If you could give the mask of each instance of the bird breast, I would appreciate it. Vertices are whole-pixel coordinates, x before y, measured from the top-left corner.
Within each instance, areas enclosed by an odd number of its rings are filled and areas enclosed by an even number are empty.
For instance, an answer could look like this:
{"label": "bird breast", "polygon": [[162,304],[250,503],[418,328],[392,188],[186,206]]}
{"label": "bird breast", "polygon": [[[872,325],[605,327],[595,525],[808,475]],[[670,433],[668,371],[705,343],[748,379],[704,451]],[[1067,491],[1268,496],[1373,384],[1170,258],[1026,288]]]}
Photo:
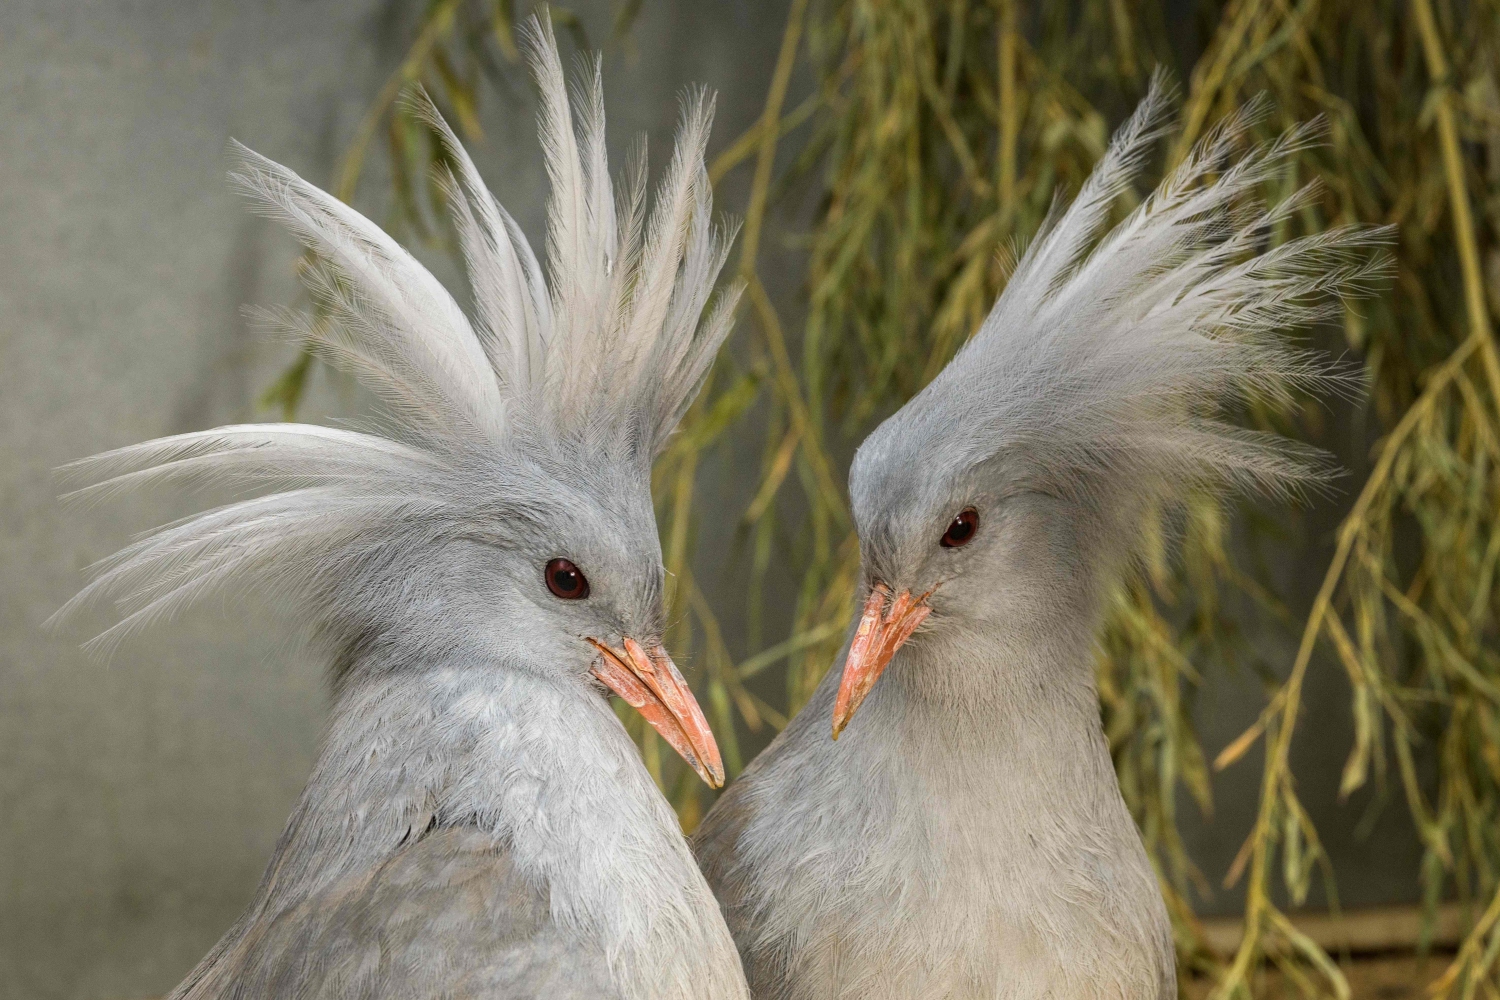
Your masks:
{"label": "bird breast", "polygon": [[[987,760],[970,745],[961,762],[951,760],[929,726],[857,719],[839,743],[835,767],[816,744],[778,755],[767,772],[756,776],[750,819],[738,838],[737,871],[750,873],[745,910],[758,912],[750,954],[777,955],[778,973],[763,972],[747,958],[753,994],[783,1000],[842,998],[869,1000],[1032,1000],[1074,998],[1138,1000],[1168,995],[1173,965],[1169,926],[1152,870],[1107,762],[1076,762],[1058,777],[1020,760]],[[778,992],[762,991],[761,974],[778,982]]]}

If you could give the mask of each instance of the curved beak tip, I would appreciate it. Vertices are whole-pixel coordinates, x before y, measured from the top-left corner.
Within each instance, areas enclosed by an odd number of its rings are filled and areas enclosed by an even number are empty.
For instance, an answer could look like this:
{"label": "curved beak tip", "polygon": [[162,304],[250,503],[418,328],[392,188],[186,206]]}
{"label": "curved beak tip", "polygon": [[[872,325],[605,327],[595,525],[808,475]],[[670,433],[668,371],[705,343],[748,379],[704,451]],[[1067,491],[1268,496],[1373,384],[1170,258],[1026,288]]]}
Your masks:
{"label": "curved beak tip", "polygon": [[725,773],[718,747],[705,717],[688,684],[660,643],[654,641],[648,650],[632,637],[624,637],[622,651],[593,638],[586,639],[600,654],[591,669],[595,678],[637,710],[646,720],[711,788],[723,787]]}
{"label": "curved beak tip", "polygon": [[931,590],[915,598],[906,589],[892,599],[890,588],[878,581],[872,588],[866,602],[846,659],[832,719],[832,737],[837,740],[896,652],[930,614],[931,608],[927,603]]}

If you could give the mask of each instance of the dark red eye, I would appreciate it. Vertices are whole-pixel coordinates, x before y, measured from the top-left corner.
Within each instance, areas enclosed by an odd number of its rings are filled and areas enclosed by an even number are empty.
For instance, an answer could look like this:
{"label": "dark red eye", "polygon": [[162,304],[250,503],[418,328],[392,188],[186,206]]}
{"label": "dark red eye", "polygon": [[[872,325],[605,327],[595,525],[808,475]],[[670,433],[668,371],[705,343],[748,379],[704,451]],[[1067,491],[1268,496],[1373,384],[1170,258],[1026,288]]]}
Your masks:
{"label": "dark red eye", "polygon": [[589,593],[589,585],[587,579],[574,563],[564,558],[554,558],[545,566],[544,574],[548,588],[556,597],[567,600],[576,600],[586,598]]}
{"label": "dark red eye", "polygon": [[975,536],[979,523],[979,517],[977,511],[973,508],[965,508],[953,520],[939,542],[943,547],[956,548],[966,544]]}

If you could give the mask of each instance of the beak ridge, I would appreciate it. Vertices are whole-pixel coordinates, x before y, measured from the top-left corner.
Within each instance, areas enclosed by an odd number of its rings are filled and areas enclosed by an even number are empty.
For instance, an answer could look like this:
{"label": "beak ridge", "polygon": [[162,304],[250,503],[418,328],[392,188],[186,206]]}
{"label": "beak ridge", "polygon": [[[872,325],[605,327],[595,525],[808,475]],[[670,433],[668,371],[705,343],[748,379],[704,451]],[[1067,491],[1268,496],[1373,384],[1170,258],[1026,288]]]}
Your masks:
{"label": "beak ridge", "polygon": [[895,654],[932,611],[927,602],[931,590],[913,599],[909,590],[904,590],[891,601],[891,590],[883,582],[876,582],[867,598],[857,630],[847,655],[833,714],[833,739],[837,739]]}
{"label": "beak ridge", "polygon": [[591,668],[592,675],[640,713],[646,720],[683,758],[710,787],[722,787],[725,777],[721,756],[708,723],[689,686],[661,644],[653,643],[649,652],[633,637],[624,637],[622,651],[590,637],[585,640],[601,654]]}

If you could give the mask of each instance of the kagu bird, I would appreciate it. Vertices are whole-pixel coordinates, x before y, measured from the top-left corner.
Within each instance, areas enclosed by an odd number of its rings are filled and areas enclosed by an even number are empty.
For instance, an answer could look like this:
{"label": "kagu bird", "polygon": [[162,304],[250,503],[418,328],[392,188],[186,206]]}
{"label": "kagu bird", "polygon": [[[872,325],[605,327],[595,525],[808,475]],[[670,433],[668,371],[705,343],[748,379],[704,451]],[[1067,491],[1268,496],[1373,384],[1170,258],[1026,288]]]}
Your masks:
{"label": "kagu bird", "polygon": [[719,800],[695,836],[695,849],[726,914],[756,1000],[997,1000],[1169,1000],[1176,996],[1172,932],[1152,867],[1119,789],[1102,729],[1094,680],[1095,644],[1109,590],[1129,564],[1146,513],[1167,508],[1191,489],[1231,485],[1290,491],[1323,475],[1315,453],[1214,419],[1218,405],[1340,381],[1337,373],[1284,346],[1279,332],[1338,311],[1337,297],[1380,272],[1379,231],[1342,229],[1266,248],[1271,228],[1306,203],[1307,191],[1266,210],[1254,194],[1313,133],[1299,128],[1265,149],[1241,148],[1257,109],[1242,112],[1208,136],[1153,194],[1101,239],[1111,209],[1150,152],[1164,102],[1159,85],[1118,134],[1072,205],[1033,242],[979,332],[923,391],[884,423],[858,449],[848,481],[862,555],[862,608],[839,670],[831,671],[807,706]]}
{"label": "kagu bird", "polygon": [[704,154],[712,103],[700,94],[687,100],[677,146],[649,217],[645,211],[644,150],[639,147],[617,197],[607,171],[598,63],[570,101],[548,21],[530,27],[550,181],[546,277],[516,224],[488,193],[461,147],[427,103],[454,170],[447,183],[475,298],[472,322],[431,274],[371,222],[280,166],[245,151],[237,179],[313,251],[308,283],[324,311],[301,330],[326,356],[359,374],[388,404],[384,435],[298,424],[231,426],[128,447],[79,463],[102,491],[187,478],[264,492],[161,529],[110,558],[80,598],[117,595],[128,616],[96,641],[107,646],[131,628],[229,584],[256,583],[295,603],[333,658],[337,691],[324,747],[249,909],[173,994],[173,998],[620,998],[624,1000],[741,1000],[747,993],[735,947],[677,823],[608,702],[607,688],[626,699],[713,785],[723,781],[719,753],[696,701],[661,645],[663,570],[649,486],[649,467],[697,390],[730,324],[737,290],[710,299],[732,234],[713,225]]}

